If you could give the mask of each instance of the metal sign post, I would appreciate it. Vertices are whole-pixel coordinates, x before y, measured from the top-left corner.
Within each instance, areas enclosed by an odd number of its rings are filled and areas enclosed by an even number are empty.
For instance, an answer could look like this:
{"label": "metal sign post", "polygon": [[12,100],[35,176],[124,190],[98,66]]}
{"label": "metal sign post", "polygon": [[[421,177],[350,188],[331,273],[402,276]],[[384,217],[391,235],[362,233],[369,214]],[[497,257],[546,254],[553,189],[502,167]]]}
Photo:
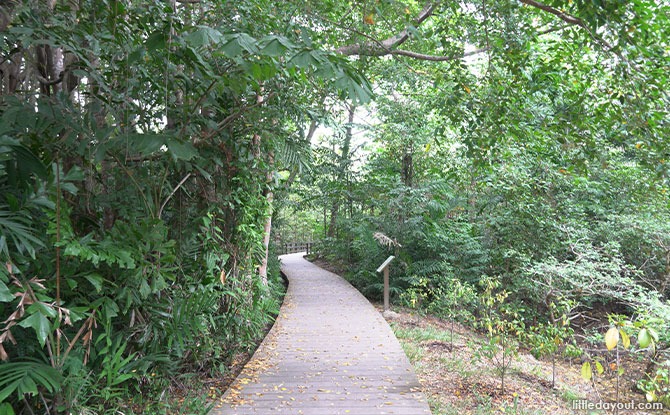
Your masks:
{"label": "metal sign post", "polygon": [[383,291],[384,311],[385,312],[389,311],[390,307],[389,294],[390,289],[389,288],[389,266],[392,261],[395,257],[393,256],[389,256],[384,263],[380,265],[376,271],[378,273],[383,271],[384,285]]}

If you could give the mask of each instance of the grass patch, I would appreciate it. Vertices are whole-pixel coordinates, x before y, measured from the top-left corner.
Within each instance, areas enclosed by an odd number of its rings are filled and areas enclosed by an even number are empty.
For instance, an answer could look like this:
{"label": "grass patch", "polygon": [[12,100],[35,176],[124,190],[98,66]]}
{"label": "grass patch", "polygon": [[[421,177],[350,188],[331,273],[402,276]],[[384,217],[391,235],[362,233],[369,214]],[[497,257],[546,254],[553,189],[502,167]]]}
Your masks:
{"label": "grass patch", "polygon": [[412,342],[403,342],[402,347],[405,353],[412,364],[415,365],[420,362],[424,355],[424,350],[418,345]]}
{"label": "grass patch", "polygon": [[[417,342],[427,341],[432,340],[446,342],[450,342],[451,337],[450,333],[433,327],[404,327],[396,323],[392,323],[391,325],[396,336],[400,339],[405,339]],[[454,340],[458,339],[458,335],[454,334]]]}

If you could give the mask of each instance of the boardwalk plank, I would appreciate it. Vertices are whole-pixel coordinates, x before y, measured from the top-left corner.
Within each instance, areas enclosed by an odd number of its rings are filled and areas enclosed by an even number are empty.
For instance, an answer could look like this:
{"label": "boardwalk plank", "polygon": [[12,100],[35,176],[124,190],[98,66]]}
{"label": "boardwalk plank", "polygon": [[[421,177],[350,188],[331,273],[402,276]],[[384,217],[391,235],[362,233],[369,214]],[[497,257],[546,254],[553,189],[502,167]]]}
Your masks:
{"label": "boardwalk plank", "polygon": [[280,314],[274,326],[255,354],[226,393],[221,398],[211,415],[283,414],[304,415],[380,415],[384,414],[413,415],[431,414],[415,374],[400,345],[386,322],[375,308],[355,289],[343,279],[304,260],[302,254],[282,255],[282,268],[290,283]]}

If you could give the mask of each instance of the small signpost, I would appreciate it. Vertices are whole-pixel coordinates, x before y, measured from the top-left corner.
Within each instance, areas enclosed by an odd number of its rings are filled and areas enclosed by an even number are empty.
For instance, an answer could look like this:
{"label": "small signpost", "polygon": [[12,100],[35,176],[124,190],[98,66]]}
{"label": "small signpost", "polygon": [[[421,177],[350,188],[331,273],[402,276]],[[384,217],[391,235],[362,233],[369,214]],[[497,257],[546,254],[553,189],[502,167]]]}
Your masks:
{"label": "small signpost", "polygon": [[390,307],[389,298],[389,266],[392,261],[395,257],[394,256],[390,256],[377,268],[376,272],[379,273],[383,271],[384,285],[383,291],[384,311],[385,312],[389,311]]}

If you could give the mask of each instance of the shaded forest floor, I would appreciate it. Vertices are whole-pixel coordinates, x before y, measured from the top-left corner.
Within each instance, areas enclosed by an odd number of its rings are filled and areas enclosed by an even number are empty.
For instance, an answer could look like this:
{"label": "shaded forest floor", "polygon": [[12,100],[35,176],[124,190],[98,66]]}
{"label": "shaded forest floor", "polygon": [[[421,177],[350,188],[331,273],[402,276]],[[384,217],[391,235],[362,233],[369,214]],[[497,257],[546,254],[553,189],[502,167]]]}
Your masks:
{"label": "shaded forest floor", "polygon": [[[475,349],[485,340],[481,335],[459,324],[454,325],[453,344],[451,340],[451,322],[428,315],[420,315],[412,310],[395,307],[398,316],[388,319],[414,367],[435,415],[498,414],[531,415],[605,414],[612,412],[580,410],[578,400],[587,399],[592,402],[615,402],[616,382],[614,371],[605,371],[594,384],[581,378],[581,364],[579,360],[557,362],[556,386],[552,387],[551,381],[552,365],[550,361],[537,360],[529,352],[521,350],[505,377],[505,393],[501,393],[501,379],[490,362],[485,359],[478,363],[474,357]],[[620,402],[644,403],[644,396],[634,390],[634,384],[644,366],[631,357],[622,361],[625,372],[621,379],[620,392]],[[670,414],[670,409],[650,411],[634,409],[620,411],[619,414]]]}
{"label": "shaded forest floor", "polygon": [[[170,387],[166,388],[161,395],[160,400],[141,404],[130,404],[129,413],[134,414],[148,413],[158,415],[207,415],[210,409],[219,403],[220,399],[242,370],[253,355],[254,350],[247,352],[240,352],[235,355],[223,374],[219,376],[213,376],[207,373],[191,374],[173,379]],[[256,348],[263,340],[262,336],[257,342]],[[268,325],[266,329],[268,333],[272,325]]]}

